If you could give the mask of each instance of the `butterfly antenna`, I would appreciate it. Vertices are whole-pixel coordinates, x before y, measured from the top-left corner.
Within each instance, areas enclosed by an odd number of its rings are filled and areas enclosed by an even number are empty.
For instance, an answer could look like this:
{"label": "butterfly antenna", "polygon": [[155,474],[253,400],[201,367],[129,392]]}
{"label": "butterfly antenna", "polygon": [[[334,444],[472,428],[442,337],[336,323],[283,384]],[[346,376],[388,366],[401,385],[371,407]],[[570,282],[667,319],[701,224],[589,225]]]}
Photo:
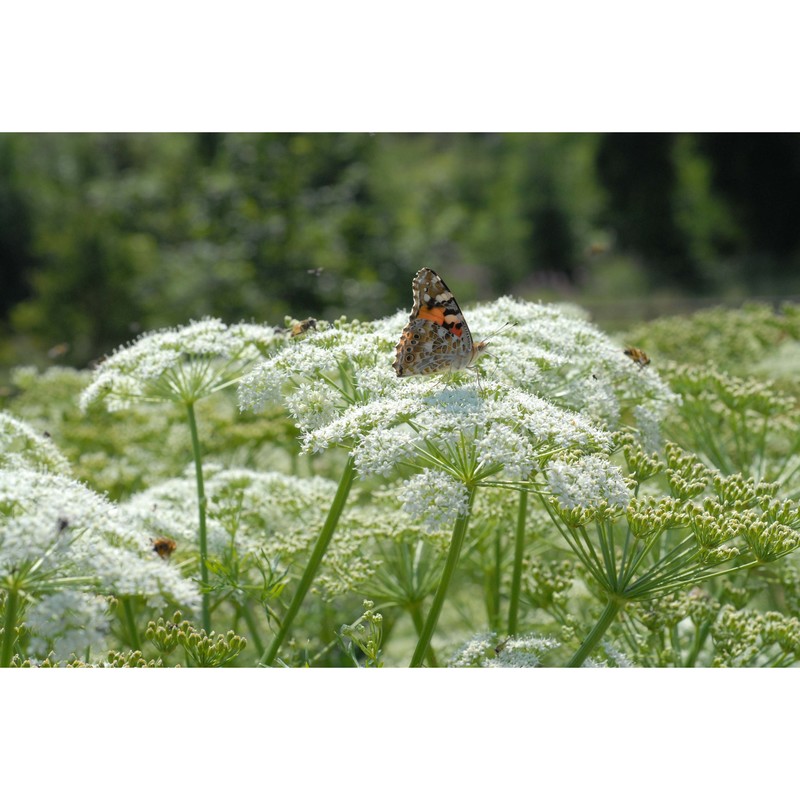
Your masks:
{"label": "butterfly antenna", "polygon": [[484,339],[483,340],[484,344],[488,342],[500,333],[507,328],[516,326],[518,322],[512,321],[508,321]]}

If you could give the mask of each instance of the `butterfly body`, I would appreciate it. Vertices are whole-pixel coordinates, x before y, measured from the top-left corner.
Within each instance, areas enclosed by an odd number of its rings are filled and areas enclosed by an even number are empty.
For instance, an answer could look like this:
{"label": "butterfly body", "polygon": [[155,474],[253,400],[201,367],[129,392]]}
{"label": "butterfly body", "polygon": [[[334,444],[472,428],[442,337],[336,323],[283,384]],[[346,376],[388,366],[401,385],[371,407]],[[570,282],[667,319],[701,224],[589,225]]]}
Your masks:
{"label": "butterfly body", "polygon": [[393,366],[398,377],[453,372],[473,366],[486,351],[486,342],[474,343],[470,332],[460,308],[452,293],[442,279],[432,270],[423,267],[416,275],[412,283],[414,302],[408,324],[403,329],[396,351],[396,356]]}

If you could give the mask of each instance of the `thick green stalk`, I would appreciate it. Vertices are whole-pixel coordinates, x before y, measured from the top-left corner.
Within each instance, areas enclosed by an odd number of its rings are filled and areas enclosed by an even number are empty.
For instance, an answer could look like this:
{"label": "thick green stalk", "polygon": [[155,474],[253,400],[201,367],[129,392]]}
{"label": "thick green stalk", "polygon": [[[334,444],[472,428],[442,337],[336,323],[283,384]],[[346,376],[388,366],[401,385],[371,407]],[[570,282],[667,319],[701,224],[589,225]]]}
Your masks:
{"label": "thick green stalk", "polygon": [[273,662],[315,577],[345,506],[355,475],[354,459],[351,455],[347,462],[334,499],[323,527],[291,603],[279,630],[268,649],[262,656],[260,664],[269,667]]}
{"label": "thick green stalk", "polygon": [[261,652],[263,648],[263,644],[260,636],[258,632],[258,628],[256,622],[250,609],[246,603],[237,606],[239,612],[247,625],[252,640],[257,652]]}
{"label": "thick green stalk", "polygon": [[520,493],[520,499],[516,532],[514,560],[509,608],[508,628],[507,633],[511,636],[517,635],[518,629],[518,615],[521,587],[521,583],[525,537],[528,497],[528,493],[524,491]]}
{"label": "thick green stalk", "polygon": [[501,582],[503,555],[503,541],[505,533],[499,525],[494,535],[494,560],[493,567],[488,577],[488,585],[486,590],[487,600],[487,616],[490,628],[496,631],[500,626],[501,604]]}
{"label": "thick green stalk", "polygon": [[475,486],[470,486],[469,491],[467,511],[456,520],[445,566],[423,629],[410,663],[409,667],[421,667],[423,662],[438,620],[450,582],[455,571],[468,526],[475,490]]}
{"label": "thick green stalk", "polygon": [[125,597],[121,600],[122,604],[125,620],[129,635],[132,649],[141,651],[142,647],[137,627],[130,597]]}
{"label": "thick green stalk", "polygon": [[[415,629],[418,637],[421,635],[424,627],[424,621],[422,615],[421,608],[419,603],[415,603],[409,610],[411,614]],[[429,645],[427,652],[427,656],[428,662],[431,667],[438,667],[438,663],[436,657],[435,652],[433,647]]]}
{"label": "thick green stalk", "polygon": [[10,666],[13,657],[14,647],[17,637],[17,626],[18,622],[17,618],[19,597],[18,592],[14,589],[8,589],[6,593],[5,604],[5,617],[3,622],[4,632],[2,644],[2,650],[0,650],[0,667],[4,668]]}
{"label": "thick green stalk", "polygon": [[207,560],[207,535],[206,518],[207,500],[205,495],[200,444],[193,403],[188,403],[187,411],[191,433],[196,476],[199,520],[199,542],[202,595],[202,625],[207,633],[211,633],[210,597],[207,591],[209,580]]}
{"label": "thick green stalk", "polygon": [[624,600],[616,596],[609,596],[606,607],[592,630],[568,663],[566,667],[580,667],[598,645],[606,631],[624,605]]}

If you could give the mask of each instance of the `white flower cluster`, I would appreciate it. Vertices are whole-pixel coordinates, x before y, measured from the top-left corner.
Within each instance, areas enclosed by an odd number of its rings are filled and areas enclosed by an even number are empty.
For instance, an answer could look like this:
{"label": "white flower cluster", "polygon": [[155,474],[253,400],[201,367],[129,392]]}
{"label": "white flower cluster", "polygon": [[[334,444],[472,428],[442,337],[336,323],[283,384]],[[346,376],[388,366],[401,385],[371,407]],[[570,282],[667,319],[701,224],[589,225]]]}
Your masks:
{"label": "white flower cluster", "polygon": [[[99,620],[100,597],[111,594],[119,597],[140,596],[154,609],[161,609],[169,602],[191,609],[199,607],[199,597],[195,584],[183,578],[173,566],[161,560],[152,550],[152,536],[119,508],[76,481],[61,476],[24,469],[0,469],[0,576],[11,582],[27,569],[31,585],[23,588],[31,599],[26,614],[26,625],[30,628],[35,641],[43,642],[51,637],[58,642],[57,656],[66,658],[70,653],[63,649],[77,637],[88,637],[93,645],[100,645],[99,636],[104,627]],[[66,634],[64,639],[53,634],[56,629]],[[84,633],[76,632],[85,624]]]}
{"label": "white flower cluster", "polygon": [[613,429],[618,425],[621,410],[639,404],[662,416],[666,406],[679,400],[660,378],[653,366],[642,369],[625,356],[622,347],[593,325],[560,307],[521,301],[506,297],[492,303],[479,306],[467,315],[474,336],[501,328],[504,323],[513,322],[513,327],[504,329],[492,338],[489,351],[496,358],[496,370],[490,364],[486,369],[495,379],[532,391],[558,405],[583,412]]}
{"label": "white flower cluster", "polygon": [[460,648],[449,661],[448,666],[464,668],[474,667],[485,668],[528,668],[541,666],[541,660],[544,655],[558,646],[558,642],[554,638],[534,635],[511,637],[498,644],[498,637],[494,634],[484,633],[475,635]]}
{"label": "white flower cluster", "polygon": [[468,508],[468,492],[464,484],[446,472],[436,470],[426,469],[405,482],[400,491],[400,498],[403,510],[413,519],[430,525],[434,528],[452,527],[457,517],[466,513]]}
{"label": "white flower cluster", "polygon": [[53,653],[57,660],[66,659],[73,655],[83,656],[92,649],[103,646],[109,630],[109,607],[108,598],[64,586],[62,590],[54,594],[46,595],[25,610],[25,626],[31,633],[30,643],[26,648],[27,653],[34,654],[34,660]]}
{"label": "white flower cluster", "polygon": [[283,340],[270,327],[244,323],[228,326],[216,319],[204,319],[179,328],[162,330],[146,333],[130,345],[118,350],[99,365],[92,382],[81,395],[81,408],[103,399],[110,410],[122,409],[138,401],[193,400],[209,394],[234,379],[260,355],[266,355],[268,348]]}
{"label": "white flower cluster", "polygon": [[26,468],[47,471],[65,475],[70,473],[70,466],[67,460],[49,438],[36,432],[31,426],[4,411],[0,411],[0,468],[13,469],[22,469]]}
{"label": "white flower cluster", "polygon": [[[327,327],[319,322],[318,329],[301,338],[289,340],[284,348],[254,367],[239,383],[239,402],[242,409],[260,410],[267,404],[287,401],[304,384],[311,382],[319,391],[317,398],[323,401],[327,398],[327,408],[323,409],[319,403],[313,402],[307,412],[302,402],[291,410],[300,430],[307,430],[316,426],[320,419],[328,420],[337,415],[347,403],[347,390],[356,387],[339,385],[338,390],[332,382],[346,369],[351,377],[356,375],[358,388],[362,391],[384,389],[394,375],[386,361],[389,344],[382,323],[347,322],[340,320]],[[377,375],[371,374],[379,364],[384,367]]]}
{"label": "white flower cluster", "polygon": [[[449,471],[453,474],[501,474],[504,480],[522,481],[540,468],[542,460],[564,451],[605,452],[623,408],[637,408],[650,433],[660,414],[673,397],[654,371],[641,370],[607,337],[585,321],[554,308],[504,298],[469,313],[472,334],[500,328],[508,321],[515,324],[500,331],[489,350],[496,362],[481,362],[489,377],[480,380],[467,371],[448,378],[397,378],[391,367],[395,345],[407,317],[402,313],[370,323],[340,321],[288,345],[252,370],[239,384],[240,407],[258,409],[268,403],[283,402],[298,426],[304,452],[318,452],[335,445],[351,449],[360,475],[390,476],[401,466]],[[442,512],[422,500],[435,498],[420,479],[414,479],[403,489],[406,507],[441,521]],[[453,486],[448,484],[447,495],[455,497]]]}
{"label": "white flower cluster", "polygon": [[[300,571],[317,539],[336,491],[336,483],[319,477],[303,478],[277,473],[204,465],[207,506],[208,551],[211,556],[222,559],[234,548],[239,558],[252,555],[275,565],[278,570]],[[125,512],[158,535],[171,538],[179,544],[174,558],[197,555],[196,487],[193,473],[189,469],[184,477],[167,481],[134,496],[122,506]],[[379,525],[374,508],[366,510],[354,506],[344,511],[315,586],[327,595],[341,594],[357,582],[365,579],[375,570],[376,562],[370,555],[368,543],[384,526]]]}
{"label": "white flower cluster", "polygon": [[547,465],[547,482],[554,499],[565,509],[586,509],[605,504],[611,507],[625,508],[629,504],[633,496],[630,488],[619,468],[604,457],[596,455],[588,455],[570,461],[554,460]]}
{"label": "white flower cluster", "polygon": [[[265,473],[244,469],[226,469],[207,463],[204,468],[209,553],[220,556],[234,544],[240,554],[265,552],[285,557],[306,551],[316,538],[336,490],[336,484],[320,477],[302,478],[270,472]],[[166,481],[139,493],[123,504],[122,508],[134,518],[161,535],[173,538],[179,545],[180,551],[197,548],[196,489],[194,470],[191,466],[183,477]]]}

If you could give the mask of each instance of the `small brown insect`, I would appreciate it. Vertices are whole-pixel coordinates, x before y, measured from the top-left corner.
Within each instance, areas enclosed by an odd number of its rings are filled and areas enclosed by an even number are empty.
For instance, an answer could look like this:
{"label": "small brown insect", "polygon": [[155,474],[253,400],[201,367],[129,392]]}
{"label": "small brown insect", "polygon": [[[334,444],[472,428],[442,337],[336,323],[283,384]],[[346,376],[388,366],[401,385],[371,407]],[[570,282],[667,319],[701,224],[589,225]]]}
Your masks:
{"label": "small brown insect", "polygon": [[642,368],[646,366],[650,363],[650,359],[644,351],[638,348],[633,347],[629,347],[624,350],[624,354],[630,358]]}
{"label": "small brown insect", "polygon": [[317,324],[317,320],[313,318],[309,318],[291,325],[293,326],[289,329],[291,337],[295,337],[300,335],[311,329],[316,329]]}
{"label": "small brown insect", "polygon": [[291,326],[286,328],[278,326],[273,328],[273,332],[281,334],[289,334],[293,338],[301,335],[311,329],[316,329],[317,325],[317,320],[313,318],[309,318],[298,322],[294,322]]}
{"label": "small brown insect", "polygon": [[177,543],[173,540],[165,537],[161,537],[153,541],[153,551],[157,553],[162,559],[169,559],[172,554],[177,548]]}
{"label": "small brown insect", "polygon": [[587,249],[587,255],[591,257],[602,255],[606,253],[610,250],[609,244],[601,242],[592,242]]}
{"label": "small brown insect", "polygon": [[55,359],[64,356],[68,351],[69,353],[70,345],[66,342],[62,342],[55,345],[48,350],[47,354],[48,358]]}

